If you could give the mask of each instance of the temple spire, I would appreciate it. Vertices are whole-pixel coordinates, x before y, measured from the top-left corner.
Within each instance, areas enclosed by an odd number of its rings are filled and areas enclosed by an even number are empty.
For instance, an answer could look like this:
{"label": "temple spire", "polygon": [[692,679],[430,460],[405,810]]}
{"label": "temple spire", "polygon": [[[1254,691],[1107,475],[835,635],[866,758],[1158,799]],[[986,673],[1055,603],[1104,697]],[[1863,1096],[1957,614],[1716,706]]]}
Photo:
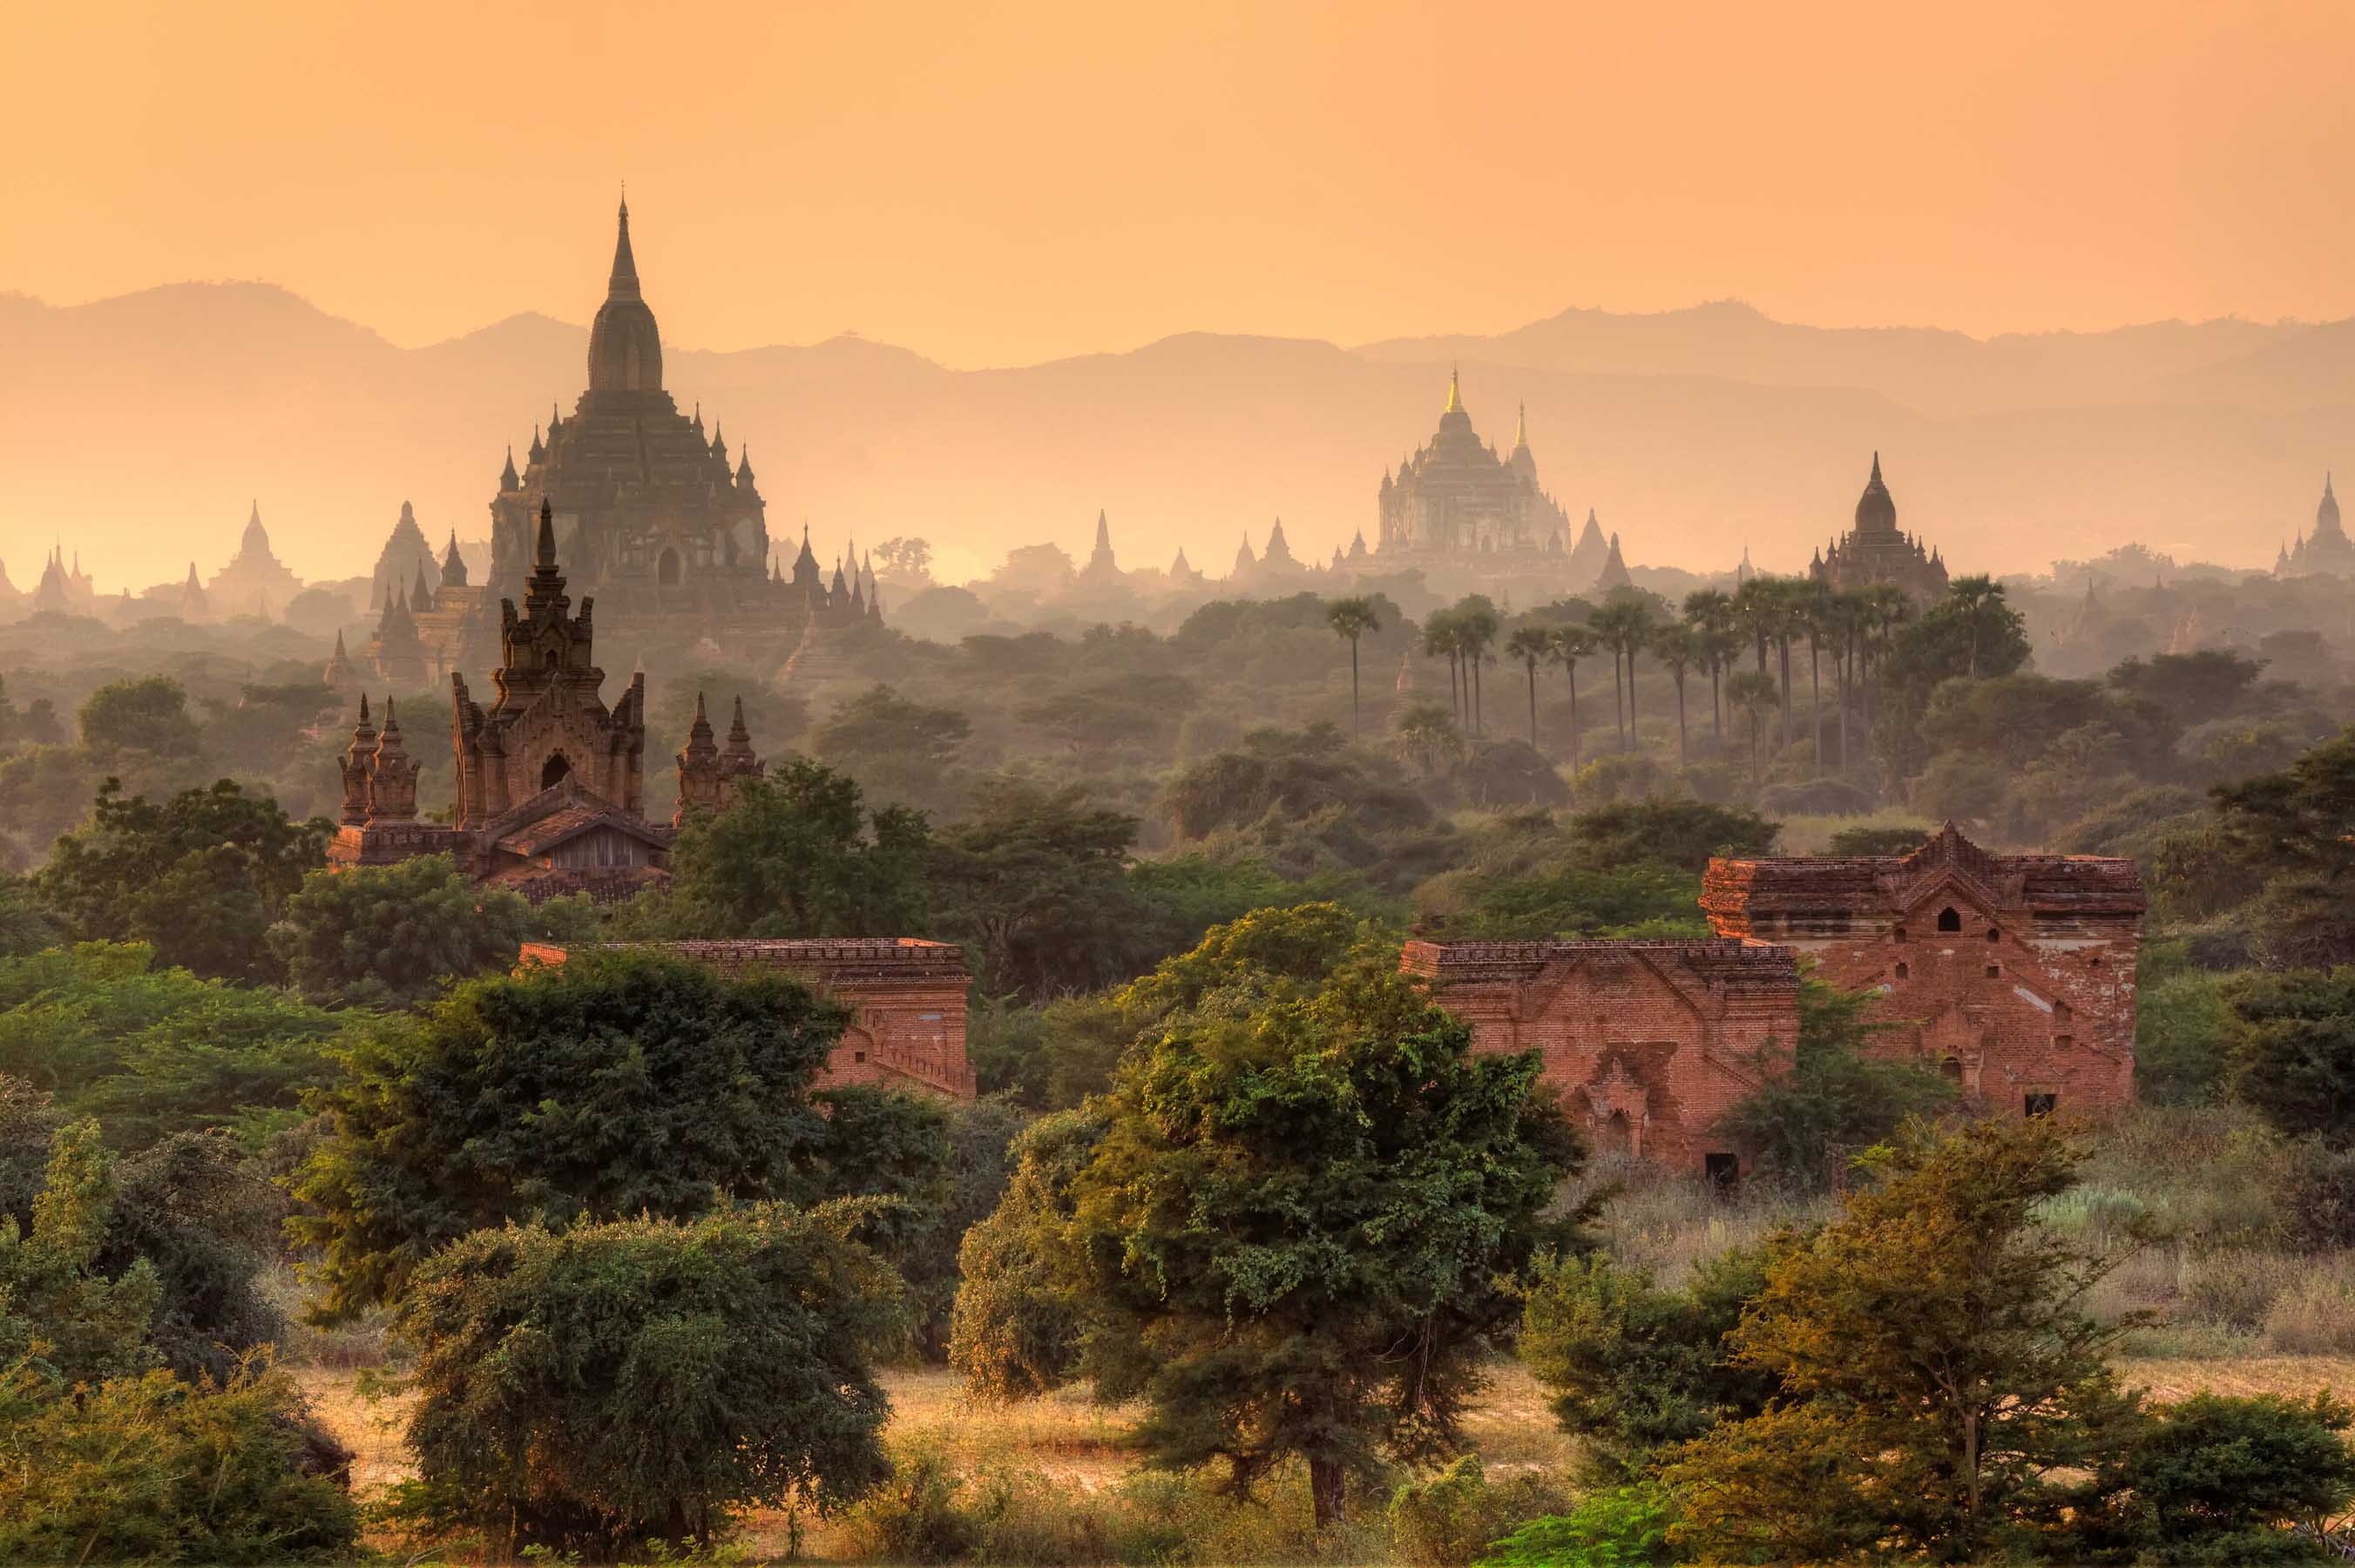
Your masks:
{"label": "temple spire", "polygon": [[628,210],[625,197],[619,207],[616,246],[609,286],[609,298],[639,298],[640,287],[630,237]]}
{"label": "temple spire", "polygon": [[1526,404],[1524,400],[1518,406],[1516,439],[1516,450],[1525,448],[1529,445],[1526,417]]}
{"label": "temple spire", "polygon": [[536,543],[535,560],[536,566],[552,572],[557,565],[551,505],[544,498],[539,517]]}
{"label": "temple spire", "polygon": [[1459,373],[1456,367],[1452,366],[1448,399],[1443,413],[1455,413],[1463,411],[1460,397]]}

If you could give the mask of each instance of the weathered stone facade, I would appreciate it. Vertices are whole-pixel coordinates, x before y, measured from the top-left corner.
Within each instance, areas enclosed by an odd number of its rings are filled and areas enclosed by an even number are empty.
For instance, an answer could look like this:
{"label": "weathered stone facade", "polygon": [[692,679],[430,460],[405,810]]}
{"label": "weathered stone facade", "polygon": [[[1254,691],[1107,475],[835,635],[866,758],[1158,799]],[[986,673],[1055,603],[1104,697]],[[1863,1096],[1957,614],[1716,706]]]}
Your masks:
{"label": "weathered stone facade", "polygon": [[1823,977],[1844,987],[1877,989],[1874,1020],[1891,1026],[1872,1049],[1942,1072],[1980,1107],[2010,1115],[2105,1113],[2134,1101],[2137,966],[2146,899],[2134,861],[2119,858],[1995,854],[1972,844],[1949,823],[1911,856],[1713,859],[1705,876],[1702,908],[1720,935],[1785,945],[1817,960]]}
{"label": "weathered stone facade", "polygon": [[1746,1168],[1751,1154],[1716,1133],[1716,1124],[1728,1109],[1787,1063],[1798,1025],[1796,957],[1787,949],[1729,940],[1407,943],[1401,965],[1431,980],[1437,1002],[1470,1027],[1477,1051],[1540,1051],[1546,1083],[1561,1093],[1569,1116],[1596,1151],[1642,1157],[1726,1179]]}
{"label": "weathered stone facade", "polygon": [[[966,1002],[970,981],[960,949],[953,944],[910,938],[868,939],[686,941],[651,944],[730,975],[766,970],[787,974],[848,1005],[853,1017],[830,1058],[826,1077],[833,1083],[922,1090],[957,1100],[973,1100],[977,1091],[966,1053]],[[569,950],[554,944],[526,944],[521,954],[526,964],[563,964]]]}

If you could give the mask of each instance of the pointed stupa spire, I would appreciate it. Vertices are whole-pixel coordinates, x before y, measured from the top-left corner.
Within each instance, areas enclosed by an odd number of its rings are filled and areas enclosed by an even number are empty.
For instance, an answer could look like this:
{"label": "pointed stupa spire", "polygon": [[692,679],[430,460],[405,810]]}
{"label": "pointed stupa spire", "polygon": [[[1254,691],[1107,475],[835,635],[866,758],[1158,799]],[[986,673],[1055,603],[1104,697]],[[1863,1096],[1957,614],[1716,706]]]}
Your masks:
{"label": "pointed stupa spire", "polygon": [[641,290],[631,243],[628,211],[625,195],[619,205],[616,245],[612,272],[609,281],[609,298],[637,298]]}
{"label": "pointed stupa spire", "polygon": [[532,441],[527,452],[527,461],[532,464],[538,464],[545,458],[546,449],[543,443],[540,426],[536,422]]}
{"label": "pointed stupa spire", "polygon": [[740,486],[750,487],[754,484],[754,472],[749,460],[749,443],[740,450],[740,459],[735,478]]}
{"label": "pointed stupa spire", "polygon": [[506,458],[499,482],[502,493],[513,492],[519,488],[519,476],[513,459],[512,444],[508,444],[506,453]]}
{"label": "pointed stupa spire", "polygon": [[1111,546],[1109,535],[1107,516],[1104,508],[1100,508],[1095,535],[1095,549],[1102,552],[1109,552]]}
{"label": "pointed stupa spire", "polygon": [[1515,444],[1517,450],[1527,448],[1529,444],[1526,414],[1526,404],[1525,400],[1518,404]]}
{"label": "pointed stupa spire", "polygon": [[1458,413],[1463,411],[1460,394],[1459,368],[1452,365],[1447,400],[1443,413]]}
{"label": "pointed stupa spire", "polygon": [[544,498],[539,517],[535,546],[535,564],[538,568],[553,571],[556,566],[556,549],[552,518],[552,506]]}

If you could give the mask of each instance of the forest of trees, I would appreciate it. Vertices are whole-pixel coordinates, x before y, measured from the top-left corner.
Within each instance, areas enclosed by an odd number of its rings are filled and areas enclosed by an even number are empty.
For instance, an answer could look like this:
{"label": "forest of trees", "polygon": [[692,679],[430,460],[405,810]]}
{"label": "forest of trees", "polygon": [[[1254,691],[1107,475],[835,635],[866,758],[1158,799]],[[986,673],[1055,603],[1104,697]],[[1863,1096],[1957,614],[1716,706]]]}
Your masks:
{"label": "forest of trees", "polygon": [[[1410,619],[1382,596],[1209,604],[1174,630],[975,635],[952,647],[873,633],[858,680],[814,696],[741,671],[690,669],[658,683],[657,720],[704,688],[743,694],[770,769],[729,812],[684,824],[667,885],[617,905],[480,891],[446,858],[331,875],[322,868],[345,716],[289,654],[222,650],[149,674],[130,645],[0,640],[0,813],[11,860],[0,902],[0,1561],[259,1563],[349,1554],[368,1541],[588,1559],[717,1551],[749,1509],[854,1516],[900,1561],[1007,1558],[1004,1509],[887,1435],[891,1367],[950,1364],[977,1399],[1018,1403],[1071,1388],[1136,1411],[1135,1456],[1254,1508],[1296,1488],[1315,1539],[1365,1541],[1415,1563],[2295,1560],[2355,1497],[2347,1409],[2328,1396],[2148,1397],[2112,1369],[2158,1321],[2121,1292],[2141,1248],[2177,1259],[2167,1331],[2244,1349],[2312,1321],[2355,1344],[2345,1260],[2355,1253],[2355,704],[2325,650],[2290,666],[2234,647],[2118,657],[2094,674],[2052,676],[2005,586],[1967,578],[1933,606],[1767,578],[1672,604],[1636,592],[1514,612],[1476,597]],[[1744,1100],[1732,1129],[1761,1155],[1754,1202],[1777,1223],[1659,1271],[1629,1250],[1613,1205],[1669,1189],[1589,1156],[1527,1057],[1488,1055],[1397,965],[1403,938],[1700,934],[1700,875],[1715,853],[1901,852],[1949,816],[1991,844],[2135,856],[2152,891],[2137,1066],[2145,1109],[2122,1128],[1977,1125],[1938,1076],[1869,1056],[1863,998],[1807,979],[1793,1071]],[[957,1106],[822,1080],[842,1009],[783,978],[732,979],[643,949],[517,973],[527,939],[923,935],[960,944],[975,976],[968,1040],[984,1098]],[[282,1361],[286,1345],[368,1327],[394,1349],[414,1482],[356,1497],[346,1453]],[[1507,1360],[1529,1369],[1582,1457],[1574,1474],[1487,1476],[1468,1454],[1466,1413]],[[1175,1548],[1104,1515],[1092,1550],[1124,1560],[1189,1560]],[[2203,1152],[2202,1197],[2141,1156],[2138,1137]]]}

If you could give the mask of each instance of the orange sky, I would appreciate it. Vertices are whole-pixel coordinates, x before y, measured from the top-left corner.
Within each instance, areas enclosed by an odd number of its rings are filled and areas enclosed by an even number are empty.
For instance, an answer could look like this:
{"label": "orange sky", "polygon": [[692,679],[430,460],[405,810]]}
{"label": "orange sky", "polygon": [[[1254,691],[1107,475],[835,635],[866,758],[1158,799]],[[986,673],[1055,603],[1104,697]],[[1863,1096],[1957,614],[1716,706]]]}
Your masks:
{"label": "orange sky", "polygon": [[2355,314],[2355,105],[2341,68],[2355,51],[2355,6],[2312,5],[1983,4],[1974,7],[1732,5],[438,5],[341,7],[299,5],[19,6],[0,66],[0,132],[13,154],[0,229],[0,285],[64,304],[187,278],[265,278],[412,345],[532,308],[581,321],[595,304],[581,259],[605,251],[616,181],[629,179],[642,261],[668,339],[725,348],[859,331],[961,366],[1027,362],[1199,328],[1359,339],[1409,332],[1502,329],[1573,304],[1652,310],[1737,294],[1787,320],[1946,325],[1983,332],[2229,315],[2322,318]]}

